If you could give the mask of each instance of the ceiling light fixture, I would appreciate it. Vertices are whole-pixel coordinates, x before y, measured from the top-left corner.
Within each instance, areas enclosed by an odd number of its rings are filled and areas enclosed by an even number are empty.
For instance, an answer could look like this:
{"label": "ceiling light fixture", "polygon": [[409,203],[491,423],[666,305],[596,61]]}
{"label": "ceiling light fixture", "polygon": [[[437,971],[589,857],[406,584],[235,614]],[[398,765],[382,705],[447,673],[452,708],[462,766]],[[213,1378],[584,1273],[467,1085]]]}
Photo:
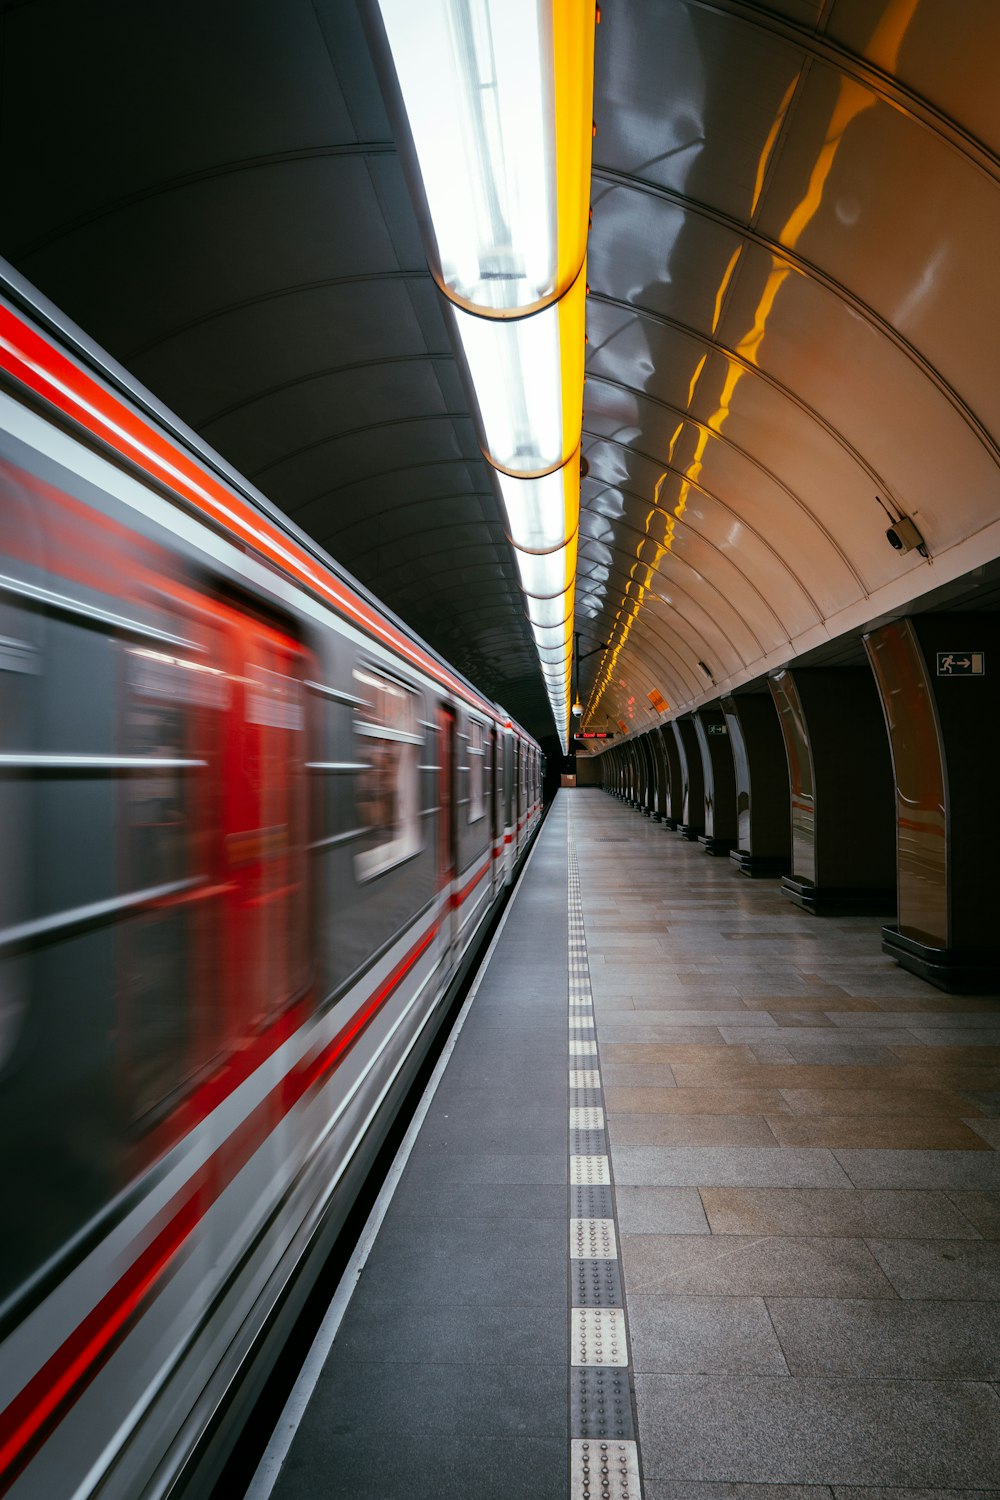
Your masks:
{"label": "ceiling light fixture", "polygon": [[568,743],[568,711],[579,494],[585,330],[586,248],[589,214],[595,12],[576,0],[368,0],[369,27],[388,87],[388,99],[408,168],[430,270],[448,303],[454,342],[476,401],[483,452],[496,472],[533,634],[544,655],[543,673],[564,752]]}

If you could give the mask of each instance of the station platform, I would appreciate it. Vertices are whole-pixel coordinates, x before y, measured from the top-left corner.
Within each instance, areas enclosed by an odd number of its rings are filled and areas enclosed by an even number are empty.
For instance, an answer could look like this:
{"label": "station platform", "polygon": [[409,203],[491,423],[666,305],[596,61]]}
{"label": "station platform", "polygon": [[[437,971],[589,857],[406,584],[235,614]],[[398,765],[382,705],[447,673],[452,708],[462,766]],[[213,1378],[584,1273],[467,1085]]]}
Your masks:
{"label": "station platform", "polygon": [[948,997],[882,956],[875,917],[812,917],[781,896],[778,881],[753,880],[597,790],[563,790],[549,813],[312,1394],[266,1486],[276,1500],[521,1500],[953,1500],[959,1491],[1000,1500],[1000,997]]}

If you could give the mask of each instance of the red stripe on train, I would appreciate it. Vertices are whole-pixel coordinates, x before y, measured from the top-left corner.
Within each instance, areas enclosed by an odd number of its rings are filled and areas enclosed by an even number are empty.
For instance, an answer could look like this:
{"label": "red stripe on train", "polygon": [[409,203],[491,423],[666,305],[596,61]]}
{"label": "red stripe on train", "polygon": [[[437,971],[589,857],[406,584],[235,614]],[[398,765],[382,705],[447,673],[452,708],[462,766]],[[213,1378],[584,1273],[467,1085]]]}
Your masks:
{"label": "red stripe on train", "polygon": [[0,367],[37,395],[126,458],[268,560],[274,566],[333,605],[340,614],[362,625],[459,697],[483,711],[496,723],[494,710],[429,657],[324,569],[299,545],[177,447],[8,309],[0,304]]}
{"label": "red stripe on train", "polygon": [[203,1190],[199,1172],[194,1184],[173,1200],[180,1205],[149,1246],[0,1416],[0,1489],[5,1490],[123,1340],[142,1308],[161,1288],[184,1243],[205,1210],[198,1204]]}
{"label": "red stripe on train", "polygon": [[225,1140],[195,1176],[194,1183],[177,1196],[165,1212],[172,1215],[149,1246],[0,1415],[0,1491],[2,1495],[122,1342],[142,1308],[160,1293],[188,1236],[279,1122],[311,1090],[315,1090],[335,1072],[440,930],[436,920],[336,1036],[310,1059],[301,1059]]}
{"label": "red stripe on train", "polygon": [[453,892],[450,899],[452,909],[456,909],[462,905],[475,887],[489,871],[491,861],[487,862],[470,880],[460,892]]}

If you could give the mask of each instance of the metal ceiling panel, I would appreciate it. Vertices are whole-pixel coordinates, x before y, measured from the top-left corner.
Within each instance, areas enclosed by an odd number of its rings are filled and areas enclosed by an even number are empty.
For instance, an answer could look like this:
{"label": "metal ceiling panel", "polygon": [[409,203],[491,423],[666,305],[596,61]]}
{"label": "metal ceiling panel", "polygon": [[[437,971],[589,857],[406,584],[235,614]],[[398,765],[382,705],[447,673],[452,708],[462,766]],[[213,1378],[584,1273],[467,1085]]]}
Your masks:
{"label": "metal ceiling panel", "polygon": [[994,155],[1000,155],[1000,127],[996,107],[996,60],[1000,53],[1000,10],[993,0],[963,0],[959,9],[952,0],[923,0],[922,4],[899,7],[895,13],[868,0],[838,0],[825,27],[829,38],[891,78],[918,100],[928,102],[945,121],[950,121],[984,145]]}
{"label": "metal ceiling panel", "polygon": [[[677,711],[766,672],[878,614],[919,599],[944,572],[956,584],[969,561],[988,562],[1000,548],[996,435],[1000,425],[993,371],[1000,317],[993,255],[984,250],[1000,243],[1000,113],[987,65],[975,56],[998,30],[997,14],[975,4],[960,16],[941,0],[838,0],[822,5],[735,0],[638,0],[606,11],[598,36],[584,453],[591,470],[584,484],[579,609],[590,633],[612,645],[583,668],[589,711],[641,727],[659,717],[643,700],[651,679]],[[887,518],[876,498],[912,517],[928,544],[935,573],[919,552],[895,553],[885,541]],[[962,98],[965,78],[981,80],[974,108]]]}
{"label": "metal ceiling panel", "polygon": [[[934,535],[935,551],[994,512],[992,494],[997,470],[990,438],[984,442],[961,410],[897,341],[824,283],[789,271],[780,260],[753,246],[731,293],[721,327],[723,341],[736,346],[746,339],[767,374],[792,391],[854,450],[874,477],[873,494],[880,480],[910,515],[919,512]],[[884,554],[879,523],[855,545],[866,553]],[[826,495],[825,476],[816,474],[813,481],[817,497]],[[832,501],[827,497],[821,508],[825,516]],[[940,505],[942,494],[950,495],[947,508]],[[878,566],[882,557],[876,554],[868,564]]]}
{"label": "metal ceiling panel", "polygon": [[[848,76],[815,66],[797,93],[795,130],[782,145],[755,228],[765,239],[780,244],[833,282],[863,313],[889,328],[994,431],[1000,418],[1000,396],[990,375],[994,367],[991,342],[1000,332],[1000,291],[993,265],[982,256],[982,246],[1000,241],[1000,195],[997,181],[946,139]],[[825,151],[817,154],[816,140],[830,141]]]}
{"label": "metal ceiling panel", "polygon": [[[801,593],[805,612],[798,628],[843,605],[856,594],[858,578],[830,536],[817,528],[815,518],[799,496],[740,445],[740,437],[754,442],[755,428],[730,409],[720,432],[711,423],[716,413],[708,410],[700,420],[615,386],[602,391],[602,382],[591,373],[588,384],[590,400],[588,424],[593,432],[649,453],[662,445],[662,435],[670,431],[664,467],[649,498],[666,514],[675,514],[683,495],[683,521],[704,530],[697,519],[705,509],[716,510],[727,531],[720,545],[743,548],[746,535],[750,549],[759,543],[774,551],[779,548],[783,565],[793,574],[792,587]],[[610,395],[611,412],[604,411],[604,394]],[[646,505],[647,496],[635,497]]]}

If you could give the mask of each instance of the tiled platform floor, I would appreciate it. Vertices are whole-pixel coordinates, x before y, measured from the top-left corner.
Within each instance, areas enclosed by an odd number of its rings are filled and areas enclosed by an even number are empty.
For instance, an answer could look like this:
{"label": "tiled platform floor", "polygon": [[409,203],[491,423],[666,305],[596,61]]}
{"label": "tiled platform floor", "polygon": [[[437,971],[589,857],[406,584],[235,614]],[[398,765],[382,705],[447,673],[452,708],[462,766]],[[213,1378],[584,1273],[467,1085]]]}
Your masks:
{"label": "tiled platform floor", "polygon": [[565,793],[578,861],[623,1258],[646,1500],[831,1500],[941,1500],[960,1491],[1000,1497],[1000,998],[947,997],[881,956],[875,918],[811,918],[781,896],[776,881],[753,881],[597,790]]}
{"label": "tiled platform floor", "polygon": [[[782,898],[776,881],[754,881],[598,791],[574,790],[557,799],[275,1488],[277,1500],[604,1500],[599,1472],[577,1472],[581,1362],[569,1321],[580,1292],[570,1261],[577,1189],[569,1186],[575,1106],[596,1104],[569,1049],[587,1033],[591,990],[609,1146],[602,1126],[588,1150],[610,1152],[631,1354],[636,1404],[646,1500],[959,1500],[1000,1500],[1000,998],[948,998],[881,956],[875,919],[814,919]],[[567,941],[567,878],[578,871],[590,976],[581,955],[573,876],[574,957]],[[592,1271],[615,1282],[610,1305],[621,1305],[618,1266],[597,1258]]]}
{"label": "tiled platform floor", "polygon": [[560,802],[546,819],[516,900],[451,1057],[273,1493],[275,1500],[562,1500],[569,1493],[568,1224],[567,857],[566,807]]}

